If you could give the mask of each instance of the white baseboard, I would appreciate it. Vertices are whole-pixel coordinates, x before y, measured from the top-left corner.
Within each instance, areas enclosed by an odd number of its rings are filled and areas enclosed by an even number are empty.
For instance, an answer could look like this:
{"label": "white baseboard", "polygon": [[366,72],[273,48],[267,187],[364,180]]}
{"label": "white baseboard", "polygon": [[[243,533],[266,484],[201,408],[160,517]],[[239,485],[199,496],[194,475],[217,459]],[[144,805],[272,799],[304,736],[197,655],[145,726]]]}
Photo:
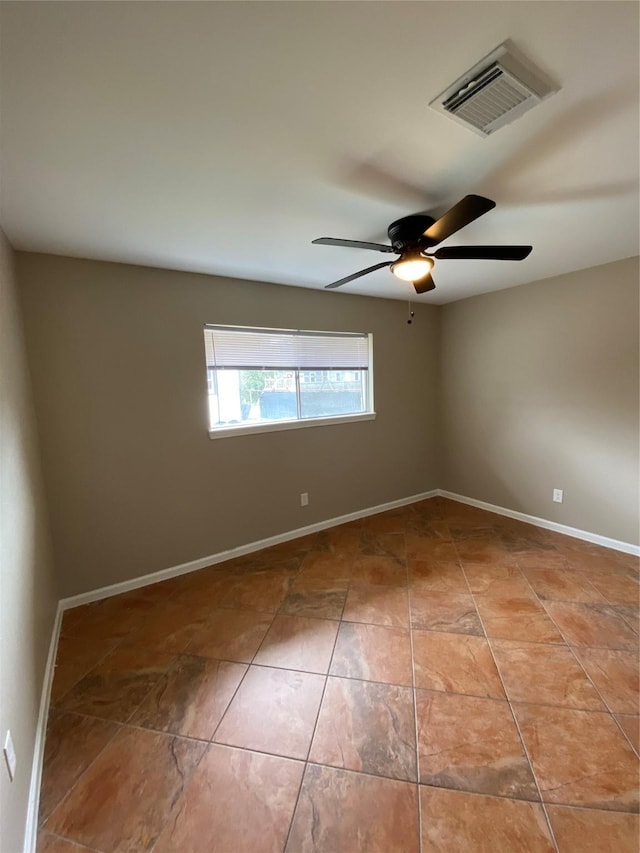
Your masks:
{"label": "white baseboard", "polygon": [[64,610],[103,599],[198,570],[222,562],[339,525],[437,496],[438,490],[426,492],[361,510],[299,528],[215,554],[165,569],[130,580],[114,584],[74,596],[65,598],[60,601],[60,608]]}
{"label": "white baseboard", "polygon": [[445,490],[436,490],[440,496],[504,516],[525,522],[543,528],[629,554],[640,556],[640,547],[629,543],[603,536],[548,520],[540,518],[471,498],[452,493]]}
{"label": "white baseboard", "polygon": [[63,609],[60,602],[56,612],[44,675],[38,716],[36,728],[25,832],[23,853],[35,853],[37,843],[40,790],[45,743],[51,691],[53,681],[59,636],[62,620]]}

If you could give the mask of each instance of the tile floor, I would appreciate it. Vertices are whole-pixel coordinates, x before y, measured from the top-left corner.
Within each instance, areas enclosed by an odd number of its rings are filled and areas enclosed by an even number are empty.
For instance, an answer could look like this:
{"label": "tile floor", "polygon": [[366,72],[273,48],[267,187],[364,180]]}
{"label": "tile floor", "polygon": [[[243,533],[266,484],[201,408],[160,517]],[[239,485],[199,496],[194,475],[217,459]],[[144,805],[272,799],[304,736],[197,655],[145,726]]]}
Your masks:
{"label": "tile floor", "polygon": [[638,559],[449,501],[436,498],[309,536],[191,574],[66,612],[63,623],[48,728],[40,807],[39,853],[69,853],[153,850],[157,853],[295,853],[486,852],[491,853],[638,853]]}

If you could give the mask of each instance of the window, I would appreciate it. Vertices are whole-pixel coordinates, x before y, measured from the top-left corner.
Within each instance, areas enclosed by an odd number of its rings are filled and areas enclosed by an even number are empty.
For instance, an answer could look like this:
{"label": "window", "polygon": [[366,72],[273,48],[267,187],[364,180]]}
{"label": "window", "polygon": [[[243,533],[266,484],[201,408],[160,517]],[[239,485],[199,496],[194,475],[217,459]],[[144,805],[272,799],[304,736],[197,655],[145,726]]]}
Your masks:
{"label": "window", "polygon": [[206,325],[204,330],[210,425],[209,430],[212,438],[239,432],[252,432],[374,418],[371,364],[372,335],[365,333],[333,333]]}

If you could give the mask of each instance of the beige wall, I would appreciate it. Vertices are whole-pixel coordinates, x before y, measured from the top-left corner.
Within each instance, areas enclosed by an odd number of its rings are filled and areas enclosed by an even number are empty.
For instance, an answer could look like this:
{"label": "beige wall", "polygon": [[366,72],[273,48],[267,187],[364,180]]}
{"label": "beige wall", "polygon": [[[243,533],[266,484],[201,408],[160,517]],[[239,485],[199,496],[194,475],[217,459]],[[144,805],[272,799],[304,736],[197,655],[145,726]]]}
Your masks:
{"label": "beige wall", "polygon": [[3,756],[0,760],[0,848],[7,853],[22,850],[37,720],[45,665],[50,643],[58,595],[54,585],[47,515],[43,499],[29,384],[23,348],[22,331],[15,291],[11,248],[0,230],[0,697],[0,750],[7,730],[11,730],[18,760],[16,778],[10,783]]}
{"label": "beige wall", "polygon": [[[145,268],[40,255],[18,254],[18,265],[45,472],[50,495],[54,544],[63,595],[70,595],[180,564],[299,527],[436,488],[439,481],[435,407],[439,308],[419,306],[412,326],[406,325],[407,305],[400,302]],[[202,326],[208,322],[272,327],[373,332],[376,420],[213,440],[207,434],[205,373]],[[310,493],[310,507],[300,508],[300,492]]]}
{"label": "beige wall", "polygon": [[[638,259],[634,258],[446,305],[442,312],[441,399],[444,470],[441,487],[463,495],[631,543],[638,544],[638,411]],[[564,488],[564,504],[552,503],[552,488]]]}

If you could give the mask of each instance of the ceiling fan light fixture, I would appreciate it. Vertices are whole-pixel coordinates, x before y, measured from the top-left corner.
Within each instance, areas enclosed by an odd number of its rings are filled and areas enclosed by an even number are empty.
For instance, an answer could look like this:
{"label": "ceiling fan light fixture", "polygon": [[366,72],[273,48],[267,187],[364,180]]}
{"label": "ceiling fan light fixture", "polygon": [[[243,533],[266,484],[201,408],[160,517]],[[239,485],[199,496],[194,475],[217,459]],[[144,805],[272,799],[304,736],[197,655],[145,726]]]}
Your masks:
{"label": "ceiling fan light fixture", "polygon": [[422,279],[430,272],[434,265],[433,259],[418,254],[405,256],[391,266],[391,271],[399,278],[408,282],[413,282]]}

